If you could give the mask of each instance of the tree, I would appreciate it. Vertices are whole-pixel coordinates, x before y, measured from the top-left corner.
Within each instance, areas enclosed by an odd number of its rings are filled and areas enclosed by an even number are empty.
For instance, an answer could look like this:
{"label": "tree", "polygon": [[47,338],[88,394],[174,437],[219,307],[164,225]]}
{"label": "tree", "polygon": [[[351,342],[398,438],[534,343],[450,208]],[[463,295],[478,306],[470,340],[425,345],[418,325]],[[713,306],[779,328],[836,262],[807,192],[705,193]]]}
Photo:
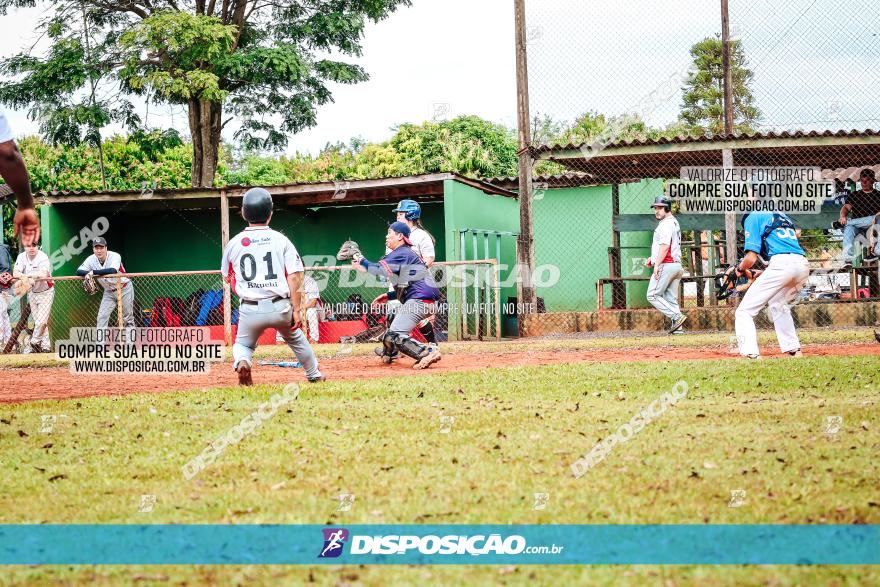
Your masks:
{"label": "tree", "polygon": [[[0,84],[0,101],[14,107],[29,107],[32,117],[52,120],[52,124],[42,129],[45,136],[63,136],[68,138],[116,120],[135,130],[140,123],[130,99],[137,94],[153,102],[187,106],[193,153],[191,177],[193,187],[214,184],[223,127],[235,116],[242,124],[234,136],[248,149],[278,149],[286,146],[287,136],[315,125],[317,107],[333,100],[327,83],[356,83],[369,79],[361,66],[325,57],[331,53],[354,58],[362,53],[361,41],[367,21],[378,22],[412,0],[221,0],[100,0],[51,0],[54,13],[40,25],[52,44],[41,58],[22,53],[3,62],[0,72],[10,80]],[[0,15],[15,7],[33,6],[36,0],[0,0]],[[101,82],[108,98],[91,99],[93,85]],[[51,115],[59,106],[63,115]],[[89,98],[76,98],[88,92]]]}
{"label": "tree", "polygon": [[[722,41],[716,37],[709,37],[695,44],[690,51],[693,61],[693,68],[688,77],[684,88],[683,103],[681,107],[680,120],[689,126],[692,133],[709,132],[713,134],[721,134],[725,133],[724,116],[724,74],[722,65],[723,49]],[[741,42],[733,39],[730,43],[730,56],[734,118],[734,130],[741,132],[754,132],[753,125],[761,118],[761,113],[754,103],[754,97],[749,86],[753,78],[753,72],[746,67],[746,59]]]}

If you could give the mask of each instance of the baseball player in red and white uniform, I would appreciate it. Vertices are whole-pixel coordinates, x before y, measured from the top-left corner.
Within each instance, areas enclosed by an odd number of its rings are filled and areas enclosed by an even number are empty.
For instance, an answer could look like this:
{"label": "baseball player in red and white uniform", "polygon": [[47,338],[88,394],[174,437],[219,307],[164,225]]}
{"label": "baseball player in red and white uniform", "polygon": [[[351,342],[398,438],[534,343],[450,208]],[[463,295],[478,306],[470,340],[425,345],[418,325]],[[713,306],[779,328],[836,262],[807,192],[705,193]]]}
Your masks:
{"label": "baseball player in red and white uniform", "polygon": [[681,262],[681,232],[679,224],[671,212],[671,200],[663,196],[658,196],[652,206],[659,223],[654,232],[651,253],[646,265],[653,268],[647,291],[647,301],[671,321],[670,333],[678,334],[684,332],[681,328],[687,317],[681,312],[678,300],[678,289],[683,273]]}
{"label": "baseball player in red and white uniform", "polygon": [[302,329],[301,296],[304,274],[304,266],[296,248],[287,237],[268,227],[272,214],[272,199],[267,190],[253,187],[243,196],[242,215],[250,225],[226,244],[221,261],[221,272],[225,279],[232,284],[240,302],[238,328],[233,350],[233,368],[237,371],[240,385],[252,385],[253,356],[259,336],[267,329],[275,328],[301,363],[310,382],[324,381],[325,377],[320,372],[317,359]]}
{"label": "baseball player in red and white uniform", "polygon": [[[51,348],[49,334],[48,323],[54,298],[54,285],[51,280],[41,279],[35,282],[28,293],[28,300],[31,312],[34,319],[34,330],[31,339],[31,347],[34,352],[49,352]],[[14,277],[45,278],[51,277],[51,264],[48,256],[45,252],[41,251],[35,242],[25,246],[25,251],[19,254],[14,265],[13,272]]]}

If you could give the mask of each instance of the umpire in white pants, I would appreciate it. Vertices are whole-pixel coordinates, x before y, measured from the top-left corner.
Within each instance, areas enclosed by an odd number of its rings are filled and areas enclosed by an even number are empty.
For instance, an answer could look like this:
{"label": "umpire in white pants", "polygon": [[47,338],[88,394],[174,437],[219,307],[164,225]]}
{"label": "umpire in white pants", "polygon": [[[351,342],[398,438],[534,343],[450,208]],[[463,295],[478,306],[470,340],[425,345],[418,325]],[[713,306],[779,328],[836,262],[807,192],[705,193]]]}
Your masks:
{"label": "umpire in white pants", "polygon": [[680,308],[678,300],[678,291],[683,273],[681,262],[681,232],[679,224],[671,212],[671,201],[664,196],[658,196],[652,205],[656,218],[660,221],[654,232],[650,259],[645,264],[654,269],[647,289],[647,301],[671,321],[670,333],[683,334],[682,326],[686,319]]}

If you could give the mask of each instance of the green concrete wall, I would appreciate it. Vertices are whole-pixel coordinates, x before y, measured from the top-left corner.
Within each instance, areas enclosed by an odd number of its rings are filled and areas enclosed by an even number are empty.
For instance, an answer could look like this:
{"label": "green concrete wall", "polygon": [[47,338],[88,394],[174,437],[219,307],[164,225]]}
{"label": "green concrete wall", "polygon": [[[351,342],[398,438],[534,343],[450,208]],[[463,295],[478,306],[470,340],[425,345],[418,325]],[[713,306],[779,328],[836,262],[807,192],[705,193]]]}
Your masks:
{"label": "green concrete wall", "polygon": [[[489,259],[497,256],[496,238],[478,234],[475,244],[473,234],[466,234],[463,250],[458,232],[465,229],[488,230],[513,233],[519,231],[518,201],[510,197],[491,195],[472,187],[448,179],[444,186],[446,253],[448,260],[471,260],[487,258],[486,245],[488,241]],[[478,282],[463,289],[457,287],[447,288],[450,308],[460,308],[462,303],[473,304],[486,303],[488,293],[488,301],[494,304],[491,275],[484,273]],[[500,301],[503,305],[509,297],[517,297],[516,283],[510,277],[516,262],[515,236],[501,236],[500,281],[511,283],[500,290]],[[458,330],[459,316],[451,310],[449,320],[450,338]],[[467,326],[469,333],[477,332],[475,313],[470,315]],[[490,324],[489,333],[495,334],[494,324]]]}
{"label": "green concrete wall", "polygon": [[[558,267],[559,281],[551,287],[537,287],[538,296],[544,298],[547,311],[596,310],[596,280],[609,276],[608,248],[611,244],[612,232],[611,222],[612,212],[611,186],[603,185],[548,190],[536,198],[533,204],[535,231],[535,266],[554,265]],[[646,209],[657,195],[663,192],[660,181],[646,181],[635,184],[621,184],[620,189],[620,213]],[[635,260],[649,256],[651,235],[643,233],[621,234],[621,247],[648,247],[645,249],[623,250],[620,267],[624,276],[631,275]],[[640,284],[627,286],[627,304],[631,307],[645,307],[646,286]],[[610,306],[611,293],[608,288],[605,298]]]}

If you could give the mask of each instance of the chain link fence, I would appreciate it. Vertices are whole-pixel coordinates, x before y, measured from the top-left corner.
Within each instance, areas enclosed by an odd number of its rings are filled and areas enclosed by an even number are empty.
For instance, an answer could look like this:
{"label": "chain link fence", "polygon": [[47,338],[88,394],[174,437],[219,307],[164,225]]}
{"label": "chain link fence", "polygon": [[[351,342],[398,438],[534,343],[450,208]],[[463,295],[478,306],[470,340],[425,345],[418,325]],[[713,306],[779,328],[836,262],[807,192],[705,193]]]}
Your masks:
{"label": "chain link fence", "polygon": [[[199,326],[212,328],[211,339],[227,341],[226,326],[233,337],[237,325],[239,299],[230,291],[229,320],[224,309],[224,282],[219,271],[136,273],[98,278],[98,293],[86,294],[81,277],[58,277],[35,280],[31,292],[16,296],[14,286],[0,292],[0,353],[50,352],[56,340],[66,340],[71,327],[96,327],[104,305],[108,327],[128,326],[128,292],[131,291],[131,322],[138,327],[166,327]],[[303,296],[306,332],[314,343],[365,342],[381,335],[384,331],[388,285],[376,276],[359,272],[350,266],[335,267],[307,267]],[[435,263],[430,270],[443,295],[433,322],[438,341],[499,339],[501,330],[501,307],[497,263],[492,259],[485,261]],[[260,339],[261,344],[276,343],[276,332],[269,330]],[[50,281],[53,286],[43,293],[45,281]],[[47,322],[46,337],[40,326]]]}
{"label": "chain link fence", "polygon": [[[862,0],[819,0],[758,3],[739,0],[614,3],[526,0],[526,47],[535,181],[533,195],[535,265],[558,263],[562,277],[551,287],[535,288],[545,316],[529,317],[531,335],[603,329],[661,329],[668,325],[646,299],[652,271],[647,267],[656,221],[651,206],[657,196],[669,196],[682,230],[683,279],[678,294],[691,328],[731,328],[738,299],[717,300],[714,279],[745,253],[740,211],[697,209],[670,186],[684,181],[688,169],[809,169],[815,171],[813,206],[789,210],[812,272],[798,298],[797,320],[803,325],[848,326],[870,322],[880,293],[876,255],[876,215],[880,213],[880,104],[872,95],[880,83],[880,29],[875,20],[876,4]],[[742,191],[742,200],[754,201],[776,187],[752,174]],[[629,315],[610,319],[599,316],[608,310]],[[727,247],[731,224],[738,238]],[[778,184],[787,198],[788,193],[789,181]]]}

